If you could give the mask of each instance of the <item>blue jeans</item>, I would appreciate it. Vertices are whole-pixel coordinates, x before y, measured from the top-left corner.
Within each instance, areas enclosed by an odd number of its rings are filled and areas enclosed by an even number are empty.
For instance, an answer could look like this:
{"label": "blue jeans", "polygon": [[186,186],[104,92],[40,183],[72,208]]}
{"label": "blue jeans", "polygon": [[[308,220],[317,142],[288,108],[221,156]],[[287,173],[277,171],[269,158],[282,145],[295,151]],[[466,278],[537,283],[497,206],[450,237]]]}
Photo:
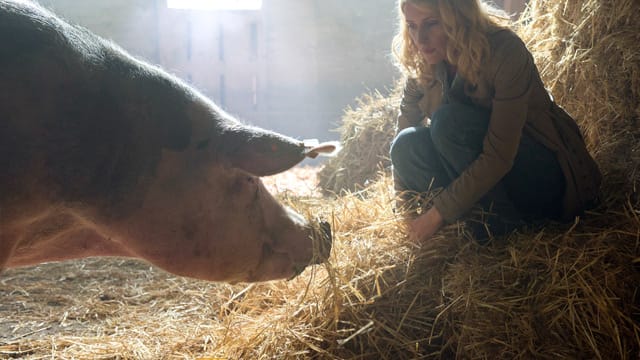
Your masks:
{"label": "blue jeans", "polygon": [[[432,117],[430,127],[414,127],[405,129],[398,134],[392,143],[390,152],[396,186],[396,190],[423,193],[439,187],[446,187],[455,179],[480,155],[490,116],[489,110],[461,104],[447,104],[440,107]],[[545,218],[559,219],[562,211],[562,202],[565,186],[564,176],[554,152],[537,142],[524,131],[512,169],[499,183],[484,196],[477,205],[503,219],[532,221]]]}

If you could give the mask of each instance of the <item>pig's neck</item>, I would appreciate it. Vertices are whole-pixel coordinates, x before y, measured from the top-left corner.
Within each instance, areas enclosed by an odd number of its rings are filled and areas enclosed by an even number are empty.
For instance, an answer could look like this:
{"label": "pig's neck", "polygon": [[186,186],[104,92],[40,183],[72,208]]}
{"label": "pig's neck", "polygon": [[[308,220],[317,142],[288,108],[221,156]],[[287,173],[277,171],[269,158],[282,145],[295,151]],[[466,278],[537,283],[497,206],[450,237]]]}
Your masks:
{"label": "pig's neck", "polygon": [[100,159],[104,165],[96,168],[98,174],[103,174],[107,177],[96,187],[97,197],[108,203],[100,205],[114,214],[125,214],[142,201],[148,184],[154,176],[163,150],[179,152],[184,151],[192,141],[192,122],[186,111],[195,100],[193,95],[180,81],[157,69],[137,62],[124,61],[124,67],[131,66],[117,76],[105,80],[104,99],[108,99],[109,105],[98,103],[95,112],[101,120],[114,125],[101,134],[95,133],[99,138],[104,135],[102,148],[96,148],[97,154],[96,159]]}

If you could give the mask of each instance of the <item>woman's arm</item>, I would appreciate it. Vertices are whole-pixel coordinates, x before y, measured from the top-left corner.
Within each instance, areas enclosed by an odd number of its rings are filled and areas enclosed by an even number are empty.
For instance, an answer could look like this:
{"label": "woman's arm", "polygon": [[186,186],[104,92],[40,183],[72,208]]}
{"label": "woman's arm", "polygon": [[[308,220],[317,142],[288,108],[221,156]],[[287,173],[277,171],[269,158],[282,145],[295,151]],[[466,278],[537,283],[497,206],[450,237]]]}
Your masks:
{"label": "woman's arm", "polygon": [[419,106],[419,102],[423,98],[424,94],[419,85],[417,80],[412,78],[408,78],[405,83],[403,94],[400,106],[400,112],[397,120],[396,133],[408,127],[417,126],[421,124],[425,116]]}
{"label": "woman's arm", "polygon": [[446,221],[453,221],[465,213],[489,191],[492,187],[496,185],[511,168],[518,149],[523,128],[527,118],[529,95],[536,69],[531,55],[522,41],[514,34],[509,32],[506,38],[502,38],[492,50],[494,54],[488,63],[484,77],[493,90],[491,114],[487,133],[483,142],[482,153],[467,169],[433,200],[435,206]]}

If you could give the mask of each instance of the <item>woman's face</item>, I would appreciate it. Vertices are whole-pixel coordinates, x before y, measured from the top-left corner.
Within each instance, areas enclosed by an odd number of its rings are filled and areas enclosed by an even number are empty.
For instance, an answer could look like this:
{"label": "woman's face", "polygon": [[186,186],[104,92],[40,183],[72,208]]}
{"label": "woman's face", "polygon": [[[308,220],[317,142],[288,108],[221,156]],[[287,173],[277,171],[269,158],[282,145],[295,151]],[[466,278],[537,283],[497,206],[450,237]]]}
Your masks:
{"label": "woman's face", "polygon": [[408,31],[413,43],[420,52],[423,58],[428,64],[433,65],[438,63],[446,59],[446,49],[447,39],[442,24],[438,15],[435,11],[426,7],[420,7],[410,2],[406,2],[403,7],[404,17]]}

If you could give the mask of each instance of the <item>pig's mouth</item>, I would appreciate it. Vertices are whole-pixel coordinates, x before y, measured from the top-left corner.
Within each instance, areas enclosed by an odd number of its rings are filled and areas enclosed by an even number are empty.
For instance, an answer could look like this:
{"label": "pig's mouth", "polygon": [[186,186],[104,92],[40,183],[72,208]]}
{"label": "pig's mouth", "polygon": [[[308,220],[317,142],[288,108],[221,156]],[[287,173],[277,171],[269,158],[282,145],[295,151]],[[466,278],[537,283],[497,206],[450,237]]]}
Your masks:
{"label": "pig's mouth", "polygon": [[307,264],[294,264],[294,274],[288,279],[292,279],[302,273],[307,266],[312,265],[320,264],[324,262],[329,258],[332,246],[332,240],[331,225],[326,221],[320,220],[314,223],[317,224],[313,227],[311,236],[312,240],[312,256],[310,260]]}
{"label": "pig's mouth", "polygon": [[320,221],[312,225],[309,231],[309,237],[311,241],[311,248],[308,255],[303,259],[293,259],[291,254],[275,250],[268,244],[264,244],[262,256],[260,263],[255,270],[250,273],[246,281],[253,282],[288,278],[289,280],[294,278],[304,271],[304,269],[310,265],[314,265],[323,263],[329,258],[332,246],[332,237],[330,225],[327,221]]}
{"label": "pig's mouth", "polygon": [[332,240],[331,225],[326,221],[320,220],[315,223],[316,225],[312,232],[313,255],[309,264],[310,265],[319,264],[325,262],[329,257],[331,251],[332,245]]}

